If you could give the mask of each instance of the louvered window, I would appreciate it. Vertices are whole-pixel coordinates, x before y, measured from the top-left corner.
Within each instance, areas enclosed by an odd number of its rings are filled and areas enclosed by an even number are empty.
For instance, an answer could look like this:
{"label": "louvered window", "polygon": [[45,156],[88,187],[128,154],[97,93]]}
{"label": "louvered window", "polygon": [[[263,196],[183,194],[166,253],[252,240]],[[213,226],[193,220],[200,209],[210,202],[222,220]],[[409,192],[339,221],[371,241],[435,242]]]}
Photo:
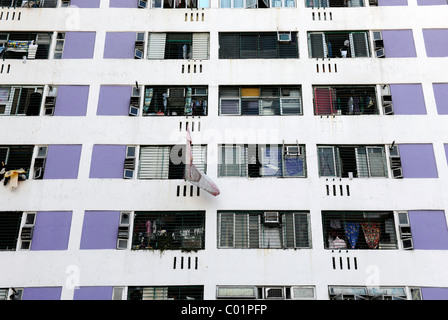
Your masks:
{"label": "louvered window", "polygon": [[344,211],[323,211],[322,215],[324,243],[326,249],[398,249],[397,240],[395,228],[393,212],[387,211],[378,212]]}
{"label": "louvered window", "polygon": [[299,58],[298,52],[297,33],[292,32],[290,41],[278,41],[278,36],[276,32],[264,32],[260,33],[219,33],[219,59],[265,59],[288,58]]}
{"label": "louvered window", "polygon": [[205,86],[192,86],[188,87],[176,86],[146,86],[144,95],[143,114],[145,116],[155,115],[159,116],[163,115],[168,116],[184,116],[186,115],[201,116],[207,115],[208,105],[208,88]]}
{"label": "louvered window", "polygon": [[132,245],[132,249],[177,250],[175,249],[192,250],[204,249],[205,231],[205,216],[204,212],[135,212]]}
{"label": "louvered window", "polygon": [[306,0],[306,6],[309,7],[315,8],[326,7],[363,7],[364,5],[364,1],[362,0]]}
{"label": "louvered window", "polygon": [[321,177],[337,177],[362,178],[387,177],[387,167],[384,146],[348,146],[318,146],[318,153],[319,173]]}
{"label": "louvered window", "polygon": [[16,250],[17,245],[23,212],[0,212],[0,250]]}
{"label": "louvered window", "polygon": [[[174,146],[144,146],[140,147],[139,168],[138,179],[184,179],[185,161],[185,145],[176,145]],[[206,173],[206,146],[194,145],[193,144],[192,149],[193,164],[195,164],[198,169],[205,173]]]}
{"label": "louvered window", "polygon": [[311,248],[309,220],[309,214],[305,212],[218,212],[218,242],[219,248],[268,248],[272,249],[291,248]]}
{"label": "louvered window", "polygon": [[128,287],[128,300],[204,300],[203,296],[204,292],[203,286],[152,286],[148,287]]}
{"label": "louvered window", "polygon": [[301,88],[289,86],[257,86],[251,87],[223,86],[219,88],[220,115],[301,115],[302,111]]}
{"label": "louvered window", "polygon": [[0,48],[5,48],[0,52],[0,56],[6,59],[23,59],[24,55],[28,59],[48,59],[50,46],[52,37],[52,34],[47,32],[34,33],[24,32],[9,32],[5,31],[0,34]]}
{"label": "louvered window", "polygon": [[325,32],[312,32],[308,33],[309,54],[311,58],[345,58],[370,57],[369,40],[367,31],[347,31],[343,32],[337,31],[329,31]]}
{"label": "louvered window", "polygon": [[35,116],[39,115],[42,101],[43,86],[0,86],[0,115],[20,115]]}
{"label": "louvered window", "polygon": [[329,87],[325,86],[313,86],[314,98],[314,109],[316,115],[330,115],[334,114],[343,115],[364,115],[379,114],[376,96],[376,86],[333,86]]}
{"label": "louvered window", "polygon": [[191,59],[200,60],[209,59],[209,33],[149,33],[148,44],[148,59]]}
{"label": "louvered window", "polygon": [[34,146],[10,146],[0,145],[0,166],[3,162],[5,165],[5,171],[23,169],[27,172],[24,173],[28,176],[31,164]]}
{"label": "louvered window", "polygon": [[241,177],[306,177],[305,154],[305,149],[304,145],[219,145],[219,155],[218,176],[223,177],[228,177],[232,176]]}

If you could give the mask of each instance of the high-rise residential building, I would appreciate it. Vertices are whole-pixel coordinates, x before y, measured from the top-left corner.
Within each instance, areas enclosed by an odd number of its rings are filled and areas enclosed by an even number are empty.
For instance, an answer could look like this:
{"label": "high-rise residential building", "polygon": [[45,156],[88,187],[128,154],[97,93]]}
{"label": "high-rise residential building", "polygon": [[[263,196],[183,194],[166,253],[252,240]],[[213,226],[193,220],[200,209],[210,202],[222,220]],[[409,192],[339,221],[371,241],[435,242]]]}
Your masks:
{"label": "high-rise residential building", "polygon": [[194,300],[254,299],[375,300],[448,299],[448,226],[448,0],[20,0],[0,0],[0,170],[0,299],[113,300],[169,299]]}

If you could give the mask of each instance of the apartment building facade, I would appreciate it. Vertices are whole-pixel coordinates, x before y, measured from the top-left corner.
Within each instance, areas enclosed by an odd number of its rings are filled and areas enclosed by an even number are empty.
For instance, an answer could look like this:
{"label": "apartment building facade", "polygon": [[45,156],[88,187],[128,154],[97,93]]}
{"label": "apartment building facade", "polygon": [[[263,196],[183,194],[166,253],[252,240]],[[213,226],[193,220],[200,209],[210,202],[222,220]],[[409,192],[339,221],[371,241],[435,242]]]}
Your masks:
{"label": "apartment building facade", "polygon": [[[448,299],[448,278],[444,269],[448,259],[448,125],[448,22],[447,0],[174,0],[59,0],[23,1],[0,0],[0,51],[0,160],[2,164],[0,230],[0,299],[46,300],[257,299],[315,300]],[[194,167],[208,185],[220,189],[215,193],[186,177],[190,156]]]}

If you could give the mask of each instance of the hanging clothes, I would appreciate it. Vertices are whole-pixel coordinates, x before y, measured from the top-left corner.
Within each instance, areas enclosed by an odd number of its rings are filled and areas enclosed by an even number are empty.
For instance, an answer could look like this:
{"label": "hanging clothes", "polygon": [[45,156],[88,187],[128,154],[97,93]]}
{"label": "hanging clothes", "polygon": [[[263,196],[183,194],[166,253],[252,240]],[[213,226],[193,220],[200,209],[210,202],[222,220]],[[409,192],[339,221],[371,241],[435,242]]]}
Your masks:
{"label": "hanging clothes", "polygon": [[344,249],[348,246],[346,246],[346,242],[342,239],[339,238],[339,237],[335,237],[337,238],[333,241],[333,245],[332,248],[337,249]]}
{"label": "hanging clothes", "polygon": [[359,114],[360,112],[359,102],[359,98],[357,97],[356,96],[353,100],[353,110],[355,114]]}
{"label": "hanging clothes", "polygon": [[354,101],[353,97],[350,97],[348,101],[348,106],[349,114],[352,114],[354,109]]}
{"label": "hanging clothes", "polygon": [[365,222],[361,224],[365,239],[367,244],[368,244],[369,248],[373,249],[377,248],[379,243],[381,234],[380,227],[379,223],[375,222]]}
{"label": "hanging clothes", "polygon": [[357,243],[359,234],[359,230],[360,224],[357,222],[346,222],[344,226],[345,230],[346,238],[348,239],[349,245],[350,245],[352,249],[354,249]]}

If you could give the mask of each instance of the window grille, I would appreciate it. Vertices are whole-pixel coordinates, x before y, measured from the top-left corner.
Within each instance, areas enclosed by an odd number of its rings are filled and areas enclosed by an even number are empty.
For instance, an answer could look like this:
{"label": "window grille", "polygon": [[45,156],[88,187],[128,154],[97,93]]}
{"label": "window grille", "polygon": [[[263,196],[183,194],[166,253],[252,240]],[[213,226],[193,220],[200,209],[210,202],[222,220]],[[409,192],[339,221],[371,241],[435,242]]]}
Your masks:
{"label": "window grille", "polygon": [[367,31],[327,31],[325,32],[309,32],[308,35],[309,53],[311,58],[341,58],[370,57],[369,39]]}
{"label": "window grille", "polygon": [[284,58],[299,58],[298,48],[297,33],[291,32],[291,41],[284,43],[278,41],[276,32],[262,32],[260,33],[219,33],[219,59],[263,59],[267,58],[271,59]]}
{"label": "window grille", "polygon": [[20,115],[35,116],[39,115],[41,107],[42,100],[43,86],[0,86],[0,115]]}
{"label": "window grille", "polygon": [[325,249],[397,249],[397,238],[395,228],[393,212],[387,211],[376,212],[348,211],[323,211],[322,216],[324,243]]}
{"label": "window grille", "polygon": [[379,114],[376,95],[376,85],[366,86],[354,86],[313,86],[314,98],[314,103],[315,115],[330,115],[334,114],[343,115],[366,115]]}
{"label": "window grille", "polygon": [[184,116],[188,115],[197,116],[203,116],[207,115],[208,103],[208,88],[205,86],[193,86],[189,87],[173,86],[145,86],[145,92],[143,114],[145,116],[155,115],[159,116],[163,115],[168,116]]}
{"label": "window grille", "polygon": [[145,249],[168,250],[172,249],[193,250],[204,249],[205,233],[205,212],[135,212],[134,223],[132,249]]}
{"label": "window grille", "polygon": [[365,6],[364,1],[362,0],[306,0],[306,6],[309,7],[313,8],[330,7],[361,7]]}
{"label": "window grille", "polygon": [[238,286],[217,286],[217,299],[271,299],[277,300],[292,299],[315,299],[315,288],[311,286]]}
{"label": "window grille", "polygon": [[51,42],[52,34],[47,32],[34,33],[24,32],[6,32],[1,32],[0,41],[0,47],[5,48],[1,51],[0,56],[5,59],[23,59],[24,54],[29,59],[48,59],[50,46]]}
{"label": "window grille", "polygon": [[[308,212],[218,212],[218,244],[219,248],[268,248],[272,249],[289,248],[311,248],[309,217]],[[266,215],[273,217],[276,213],[278,217],[278,221],[266,219]]]}
{"label": "window grille", "polygon": [[203,300],[203,286],[154,286],[150,287],[128,287],[128,300]]}
{"label": "window grille", "polygon": [[319,173],[321,177],[337,177],[362,178],[387,177],[387,166],[384,146],[344,146],[318,146]]}
{"label": "window grille", "polygon": [[[230,176],[249,177],[306,177],[305,149],[305,145],[219,145],[219,154],[218,177]],[[295,147],[298,152],[292,153],[287,152],[288,147]]]}
{"label": "window grille", "polygon": [[26,171],[25,174],[28,177],[31,164],[34,146],[10,146],[0,145],[0,170],[3,162],[5,165],[5,171],[23,169]]}
{"label": "window grille", "polygon": [[329,292],[330,300],[407,300],[405,289],[402,287],[385,287],[373,288],[358,286],[329,286]]}
{"label": "window grille", "polygon": [[223,86],[219,88],[220,115],[301,115],[302,111],[301,88],[297,86],[259,86],[249,87]]}
{"label": "window grille", "polygon": [[[140,147],[139,166],[138,179],[184,179],[185,163],[185,145],[176,145],[174,146],[144,146]],[[193,145],[191,149],[192,150],[193,164],[200,170],[206,174],[206,158],[207,146]]]}
{"label": "window grille", "polygon": [[22,212],[0,212],[0,250],[12,250],[12,251],[16,250],[22,218]]}
{"label": "window grille", "polygon": [[148,59],[191,59],[198,60],[209,59],[209,33],[149,33],[148,48]]}

